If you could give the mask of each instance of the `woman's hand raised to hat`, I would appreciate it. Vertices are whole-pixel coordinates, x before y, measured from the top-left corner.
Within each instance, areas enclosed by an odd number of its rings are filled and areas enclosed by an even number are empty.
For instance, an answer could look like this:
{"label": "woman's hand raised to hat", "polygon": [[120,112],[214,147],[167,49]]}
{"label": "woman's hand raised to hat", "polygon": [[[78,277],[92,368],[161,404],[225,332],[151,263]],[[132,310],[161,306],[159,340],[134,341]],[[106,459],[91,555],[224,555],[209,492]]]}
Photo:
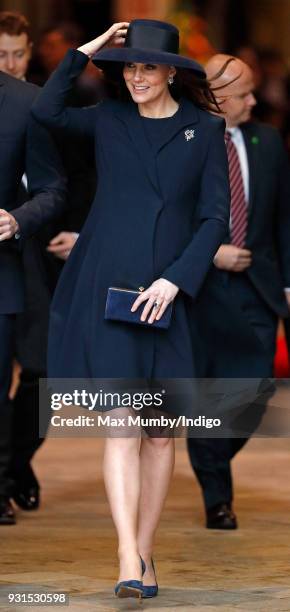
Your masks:
{"label": "woman's hand raised to hat", "polygon": [[148,323],[153,323],[155,319],[160,320],[167,307],[175,298],[179,291],[179,287],[166,279],[160,278],[152,283],[148,288],[140,293],[132,306],[131,311],[133,312],[137,310],[140,305],[144,302],[146,303],[141,315],[141,320],[146,321],[149,315]]}
{"label": "woman's hand raised to hat", "polygon": [[121,22],[114,24],[105,32],[92,41],[81,46],[77,49],[89,57],[91,57],[105,46],[112,46],[123,45],[127,30],[130,22]]}

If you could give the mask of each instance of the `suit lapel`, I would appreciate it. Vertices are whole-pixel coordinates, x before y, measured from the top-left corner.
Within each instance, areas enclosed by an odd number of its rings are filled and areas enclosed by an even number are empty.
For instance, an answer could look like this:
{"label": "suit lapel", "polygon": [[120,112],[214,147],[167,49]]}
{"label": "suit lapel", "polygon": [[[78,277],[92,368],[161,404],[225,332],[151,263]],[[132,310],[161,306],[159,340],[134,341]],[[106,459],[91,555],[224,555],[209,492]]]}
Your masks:
{"label": "suit lapel", "polygon": [[3,78],[3,74],[0,70],[0,109],[4,100],[5,94],[5,82]]}
{"label": "suit lapel", "polygon": [[259,155],[258,139],[256,135],[255,126],[249,123],[241,126],[242,133],[244,138],[247,154],[248,159],[249,179],[249,217],[252,212],[256,186],[256,181],[258,173],[257,168],[259,159]]}

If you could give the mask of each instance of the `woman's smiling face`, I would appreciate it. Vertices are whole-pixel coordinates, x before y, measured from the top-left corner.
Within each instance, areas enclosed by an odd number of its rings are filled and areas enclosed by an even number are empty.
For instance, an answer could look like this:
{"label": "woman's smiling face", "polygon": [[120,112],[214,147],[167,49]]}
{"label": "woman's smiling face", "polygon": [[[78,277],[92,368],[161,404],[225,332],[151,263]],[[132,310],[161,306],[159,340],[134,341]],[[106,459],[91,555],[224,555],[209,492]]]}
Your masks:
{"label": "woman's smiling face", "polygon": [[169,76],[173,76],[176,72],[175,68],[164,65],[147,64],[137,63],[125,63],[123,70],[123,75],[125,82],[134,102],[138,104],[151,103],[168,93],[168,80]]}

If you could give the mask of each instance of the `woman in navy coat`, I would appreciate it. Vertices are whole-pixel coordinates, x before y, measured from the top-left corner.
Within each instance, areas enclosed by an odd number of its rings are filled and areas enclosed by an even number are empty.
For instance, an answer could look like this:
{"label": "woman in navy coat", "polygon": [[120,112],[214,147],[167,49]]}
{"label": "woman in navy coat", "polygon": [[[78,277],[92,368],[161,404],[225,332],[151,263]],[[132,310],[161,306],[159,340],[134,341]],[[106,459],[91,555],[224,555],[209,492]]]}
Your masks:
{"label": "woman in navy coat", "polygon": [[[197,63],[180,55],[178,30],[169,24],[150,20],[136,20],[129,23],[114,24],[106,33],[77,50],[71,50],[43,89],[34,108],[36,118],[51,128],[90,137],[94,132],[98,185],[93,207],[78,241],[64,269],[52,304],[49,349],[49,377],[63,377],[153,380],[163,378],[194,378],[197,373],[199,334],[195,317],[195,301],[212,267],[213,258],[227,231],[230,200],[223,120],[208,113],[215,106],[203,70]],[[110,437],[106,440],[104,464],[105,483],[119,540],[120,577],[115,591],[118,596],[150,597],[157,594],[156,578],[151,558],[154,536],[173,470],[174,446],[172,438],[151,436],[145,439],[129,436],[125,438]],[[97,66],[113,71],[119,82],[121,94],[127,91],[127,99],[108,100],[94,107],[78,109],[66,108],[66,98],[75,80],[88,63],[90,57]],[[147,326],[106,320],[104,316],[108,287],[122,287],[139,291],[132,310],[140,307],[140,316]],[[154,320],[160,320],[171,301],[173,305],[172,321],[167,330],[157,328]],[[102,48],[109,42],[119,43],[119,48]]]}

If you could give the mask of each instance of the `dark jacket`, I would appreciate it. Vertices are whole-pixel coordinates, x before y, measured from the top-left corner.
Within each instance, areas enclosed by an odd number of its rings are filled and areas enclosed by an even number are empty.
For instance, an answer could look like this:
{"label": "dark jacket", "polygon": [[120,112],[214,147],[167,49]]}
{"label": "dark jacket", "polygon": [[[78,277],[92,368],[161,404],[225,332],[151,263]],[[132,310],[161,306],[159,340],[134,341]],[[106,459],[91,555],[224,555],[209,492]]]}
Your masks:
{"label": "dark jacket", "polygon": [[[158,150],[152,151],[146,138],[137,106],[132,102],[106,101],[93,108],[79,110],[65,107],[65,100],[72,84],[88,61],[86,55],[71,50],[45,86],[33,107],[34,116],[46,125],[68,133],[95,134],[95,148],[98,177],[98,187],[93,206],[80,237],[63,271],[52,306],[49,348],[49,376],[75,376],[149,378],[153,376],[195,376],[194,346],[197,332],[194,320],[194,301],[212,267],[212,260],[227,231],[229,219],[229,192],[227,159],[224,141],[224,122],[184,99]],[[170,329],[165,331],[103,320],[108,287],[146,288],[159,277],[170,280],[181,289],[174,303],[174,314]],[[166,359],[159,357],[166,346],[171,348]],[[192,130],[192,138],[186,139],[185,130]]]}
{"label": "dark jacket", "polygon": [[246,247],[252,251],[252,265],[246,272],[260,294],[270,307],[279,317],[289,316],[289,310],[285,299],[284,287],[290,287],[290,170],[288,158],[281,138],[277,130],[269,126],[257,123],[250,123],[240,126],[244,137],[248,157],[250,185],[249,196],[249,210],[248,231],[246,241]]}
{"label": "dark jacket", "polygon": [[[64,211],[65,207],[66,185],[61,162],[53,141],[47,131],[30,117],[31,106],[39,90],[37,86],[20,81],[0,71],[0,207],[11,212],[19,223],[22,238],[37,231],[40,226]],[[20,250],[21,243],[14,238],[0,243],[0,313],[14,313],[22,310],[24,293],[22,268]],[[29,191],[31,199],[20,208],[15,209],[17,201],[19,187],[23,173],[27,174]]]}
{"label": "dark jacket", "polygon": [[[75,232],[79,233],[85,221],[93,201],[96,189],[96,175],[94,159],[94,137],[90,141],[79,138],[61,138],[57,133],[53,135],[62,161],[67,180],[67,198],[68,206],[61,216],[47,224],[35,235],[25,240],[22,249],[22,258],[25,281],[25,310],[17,315],[15,334],[16,355],[17,359],[24,370],[37,373],[41,372],[45,377],[47,356],[47,339],[50,304],[57,282],[65,262],[47,251],[48,242],[62,231]],[[27,193],[21,184],[18,206],[28,199]]]}

